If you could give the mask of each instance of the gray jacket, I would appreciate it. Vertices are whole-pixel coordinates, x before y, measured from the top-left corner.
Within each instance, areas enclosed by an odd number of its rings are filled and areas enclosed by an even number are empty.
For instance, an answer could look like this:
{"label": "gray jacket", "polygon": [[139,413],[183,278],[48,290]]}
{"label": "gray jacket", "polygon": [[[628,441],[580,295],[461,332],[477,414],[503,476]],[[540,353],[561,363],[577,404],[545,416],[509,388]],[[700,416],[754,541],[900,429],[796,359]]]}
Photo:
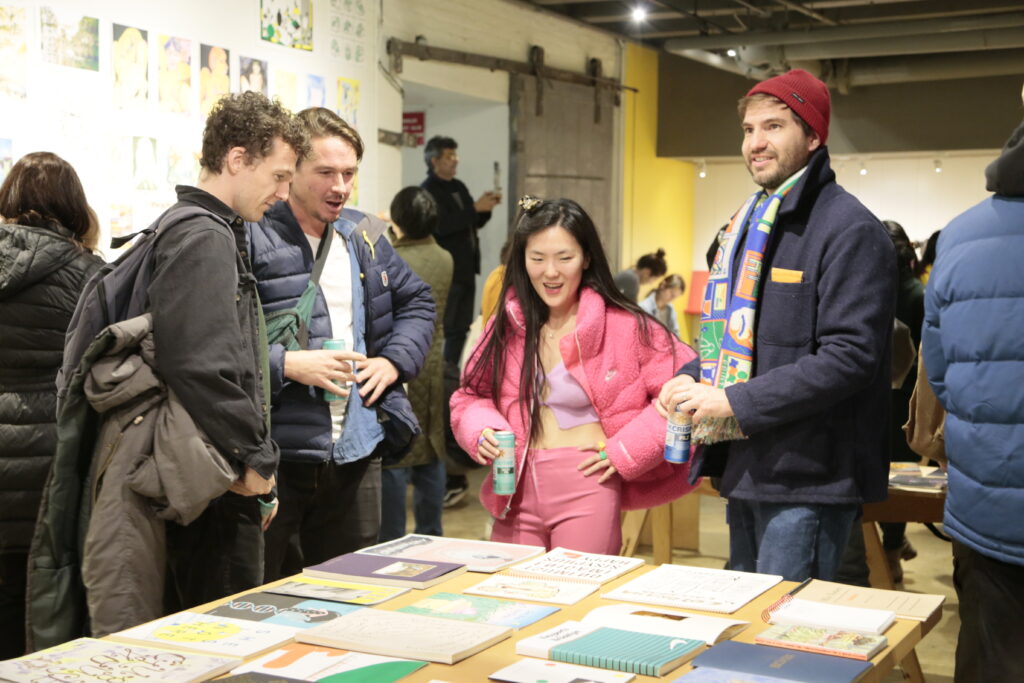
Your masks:
{"label": "gray jacket", "polygon": [[223,494],[237,477],[228,461],[214,450],[177,398],[154,372],[154,346],[151,315],[147,314],[108,327],[107,348],[90,369],[84,384],[85,396],[102,418],[91,467],[88,487],[91,510],[84,543],[82,569],[93,636],[100,637],[162,616],[166,555],[164,521],[187,525],[199,516],[211,500]]}

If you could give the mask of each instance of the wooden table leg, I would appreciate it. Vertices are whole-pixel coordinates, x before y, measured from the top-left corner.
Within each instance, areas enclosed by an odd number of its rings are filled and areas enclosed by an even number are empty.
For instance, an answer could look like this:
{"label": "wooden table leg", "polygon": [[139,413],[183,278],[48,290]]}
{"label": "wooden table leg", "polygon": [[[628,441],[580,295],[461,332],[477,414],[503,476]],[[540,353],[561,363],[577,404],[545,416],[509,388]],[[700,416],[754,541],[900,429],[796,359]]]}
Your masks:
{"label": "wooden table leg", "polygon": [[871,587],[890,590],[894,589],[892,574],[885,556],[878,528],[875,522],[862,522],[862,531],[864,539],[866,561],[869,569],[869,582]]}
{"label": "wooden table leg", "polygon": [[648,509],[642,509],[640,510],[632,510],[626,511],[623,515],[621,527],[622,529],[622,543],[620,549],[620,555],[629,557],[633,556],[643,527],[647,517]]}
{"label": "wooden table leg", "polygon": [[[869,581],[872,587],[891,590],[895,589],[890,568],[886,558],[877,523],[872,521],[862,522],[862,532],[864,537],[865,553],[869,571]],[[923,673],[915,650],[911,650],[900,663],[905,679],[919,683],[924,683]]]}
{"label": "wooden table leg", "polygon": [[655,565],[671,563],[672,559],[673,532],[672,527],[672,512],[670,503],[652,509],[652,531],[653,561]]}

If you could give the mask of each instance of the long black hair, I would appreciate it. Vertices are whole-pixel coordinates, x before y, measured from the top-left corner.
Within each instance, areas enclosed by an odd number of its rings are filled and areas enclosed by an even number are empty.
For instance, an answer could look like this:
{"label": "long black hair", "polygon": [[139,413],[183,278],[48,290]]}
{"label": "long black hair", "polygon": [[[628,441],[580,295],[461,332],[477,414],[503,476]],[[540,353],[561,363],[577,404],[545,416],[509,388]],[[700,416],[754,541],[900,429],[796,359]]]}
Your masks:
{"label": "long black hair", "polygon": [[[470,358],[463,386],[469,394],[492,398],[497,406],[502,380],[508,372],[520,374],[518,399],[521,416],[529,426],[528,442],[541,432],[539,413],[544,380],[541,372],[540,343],[541,327],[547,322],[550,310],[534,288],[526,268],[526,249],[528,240],[535,234],[552,227],[563,227],[581,247],[585,265],[579,288],[589,287],[602,296],[607,306],[626,310],[634,316],[640,329],[641,342],[651,348],[674,354],[671,332],[621,293],[615,284],[600,238],[591,218],[578,203],[570,199],[541,200],[525,196],[519,203],[520,209],[510,241],[510,247],[504,261],[505,269],[500,298],[493,325],[483,336]],[[525,326],[525,345],[522,368],[510,367],[504,351],[518,326]],[[525,320],[521,321],[512,320],[504,304],[509,289],[518,297]],[[652,329],[656,330],[659,342],[656,346]]]}

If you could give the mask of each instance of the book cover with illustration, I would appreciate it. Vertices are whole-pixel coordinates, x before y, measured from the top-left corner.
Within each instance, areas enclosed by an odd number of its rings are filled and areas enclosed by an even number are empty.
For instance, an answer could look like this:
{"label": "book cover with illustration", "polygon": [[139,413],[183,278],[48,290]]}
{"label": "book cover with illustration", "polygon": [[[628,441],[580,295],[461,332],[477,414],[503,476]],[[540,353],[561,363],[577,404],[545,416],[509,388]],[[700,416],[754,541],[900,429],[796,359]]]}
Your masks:
{"label": "book cover with illustration", "polygon": [[646,563],[642,558],[637,558],[589,553],[556,547],[541,557],[522,563],[506,571],[508,575],[598,584],[604,584]]}
{"label": "book cover with illustration", "polygon": [[657,608],[626,604],[600,606],[591,610],[582,619],[583,623],[699,640],[710,644],[729,639],[741,632],[748,626],[750,622],[685,612],[664,608]]}
{"label": "book cover with illustration", "polygon": [[726,613],[734,612],[770,588],[782,581],[782,576],[678,565],[664,564],[602,595],[602,597],[621,601]]}
{"label": "book cover with illustration", "polygon": [[673,670],[695,656],[705,645],[704,641],[638,632],[568,621],[549,630],[516,642],[516,654],[588,666],[610,669],[651,676],[661,676]]}
{"label": "book cover with illustration", "polygon": [[81,638],[18,658],[0,662],[0,680],[16,683],[38,683],[46,681],[73,681],[77,683],[108,683],[113,680],[122,683],[188,683],[207,680],[226,672],[242,662],[239,658],[186,653],[89,638]]}
{"label": "book cover with illustration", "polygon": [[371,608],[367,608],[295,634],[299,642],[386,656],[423,660],[451,664],[462,660],[510,636],[513,629],[495,625],[467,622]]}
{"label": "book cover with illustration", "polygon": [[282,678],[333,683],[369,683],[390,683],[398,680],[425,666],[426,662],[367,654],[302,643],[292,643],[233,669],[232,674],[257,674],[277,676]]}
{"label": "book cover with illustration", "polygon": [[373,605],[381,603],[408,592],[410,588],[396,587],[344,581],[334,581],[303,576],[296,576],[282,583],[264,588],[264,592],[298,596],[312,599],[333,601],[359,605]]}
{"label": "book cover with illustration", "polygon": [[853,683],[871,667],[871,663],[840,657],[735,641],[725,641],[712,647],[695,658],[691,664],[698,669],[706,667],[735,675],[756,675],[774,677],[784,680],[799,681],[807,683]]}
{"label": "book cover with illustration", "polygon": [[532,601],[568,605],[575,604],[598,589],[598,584],[593,584],[514,576],[502,572],[491,576],[479,583],[466,589],[464,593],[501,598]]}
{"label": "book cover with illustration", "polygon": [[304,569],[303,574],[310,577],[323,579],[356,581],[403,587],[426,588],[465,572],[467,567],[463,564],[433,561],[433,562],[393,556],[382,556],[359,553],[349,553]]}
{"label": "book cover with illustration", "polygon": [[443,592],[439,592],[424,598],[411,605],[399,608],[399,612],[505,626],[517,629],[527,626],[559,610],[559,608],[518,602]]}
{"label": "book cover with illustration", "polygon": [[527,659],[522,659],[491,674],[489,679],[505,683],[627,683],[636,677],[632,673],[607,670],[546,660]]}
{"label": "book cover with illustration", "polygon": [[866,634],[857,632],[795,625],[774,625],[755,636],[755,642],[761,644],[851,658],[851,659],[868,660],[887,646],[887,638],[883,635]]}
{"label": "book cover with illustration", "polygon": [[434,536],[419,534],[409,534],[404,537],[362,549],[357,552],[378,555],[394,556],[431,561],[453,562],[467,565],[467,571],[491,573],[543,553],[545,547],[478,540]]}
{"label": "book cover with illustration", "polygon": [[234,598],[210,610],[206,614],[279,625],[299,629],[305,629],[363,608],[356,605],[264,592],[255,592]]}
{"label": "book cover with illustration", "polygon": [[165,646],[199,652],[241,657],[251,657],[293,640],[296,628],[195,612],[185,611],[115,633],[108,636],[113,640],[143,644],[149,646]]}

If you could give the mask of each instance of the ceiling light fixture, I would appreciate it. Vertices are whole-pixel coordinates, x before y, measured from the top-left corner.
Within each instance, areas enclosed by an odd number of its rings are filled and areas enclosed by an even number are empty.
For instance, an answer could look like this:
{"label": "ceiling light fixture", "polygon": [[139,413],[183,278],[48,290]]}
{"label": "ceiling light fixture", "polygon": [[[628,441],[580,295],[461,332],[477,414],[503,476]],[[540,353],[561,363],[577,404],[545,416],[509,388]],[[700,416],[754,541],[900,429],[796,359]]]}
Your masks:
{"label": "ceiling light fixture", "polygon": [[937,173],[942,173],[943,169],[941,160],[936,159],[934,162],[934,172]]}
{"label": "ceiling light fixture", "polygon": [[728,57],[733,58],[737,57],[738,52],[734,49],[728,49],[726,53]]}
{"label": "ceiling light fixture", "polygon": [[646,19],[647,15],[647,11],[642,7],[638,7],[633,8],[631,15],[633,21],[637,23],[642,22]]}
{"label": "ceiling light fixture", "polygon": [[699,178],[703,179],[707,177],[707,167],[705,161],[701,160],[698,165],[698,174],[697,174]]}
{"label": "ceiling light fixture", "polygon": [[866,176],[868,172],[868,171],[863,162],[861,162],[859,173],[862,176]]}

